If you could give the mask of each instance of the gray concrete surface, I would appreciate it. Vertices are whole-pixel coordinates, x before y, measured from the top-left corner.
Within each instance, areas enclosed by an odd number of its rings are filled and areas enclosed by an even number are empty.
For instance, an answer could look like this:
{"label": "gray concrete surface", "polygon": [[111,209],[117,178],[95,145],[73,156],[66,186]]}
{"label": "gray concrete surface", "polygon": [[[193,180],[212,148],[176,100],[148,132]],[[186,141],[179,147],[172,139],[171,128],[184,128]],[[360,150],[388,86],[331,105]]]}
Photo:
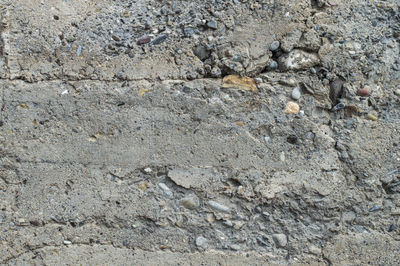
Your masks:
{"label": "gray concrete surface", "polygon": [[138,1],[35,0],[13,1],[1,0],[0,85],[0,263],[7,265],[285,265],[397,265],[400,260],[400,147],[400,45],[400,8],[397,0],[377,1],[274,0],[268,1]]}

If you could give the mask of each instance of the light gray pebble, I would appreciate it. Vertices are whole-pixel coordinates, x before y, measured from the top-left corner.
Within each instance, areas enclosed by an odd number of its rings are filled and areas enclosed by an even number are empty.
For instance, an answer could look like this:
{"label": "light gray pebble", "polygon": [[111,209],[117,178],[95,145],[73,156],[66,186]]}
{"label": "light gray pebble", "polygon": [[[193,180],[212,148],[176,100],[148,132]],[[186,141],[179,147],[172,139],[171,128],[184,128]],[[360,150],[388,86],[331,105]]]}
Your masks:
{"label": "light gray pebble", "polygon": [[278,247],[285,247],[287,244],[287,236],[284,234],[273,234],[273,236],[272,236],[274,240]]}
{"label": "light gray pebble", "polygon": [[301,96],[301,92],[299,88],[297,87],[295,87],[292,91],[291,95],[292,99],[297,100],[299,100]]}
{"label": "light gray pebble", "polygon": [[198,236],[200,237],[197,237],[195,243],[196,241],[196,246],[201,247],[205,247],[208,241],[207,239],[202,236]]}
{"label": "light gray pebble", "polygon": [[241,249],[241,246],[236,244],[232,244],[231,246],[230,244],[230,248],[233,250],[237,251]]}
{"label": "light gray pebble", "polygon": [[170,197],[171,196],[174,194],[172,192],[167,185],[163,183],[159,183],[158,185],[163,191],[166,195]]}
{"label": "light gray pebble", "polygon": [[269,66],[270,69],[277,69],[278,67],[278,63],[276,61],[272,61]]}
{"label": "light gray pebble", "polygon": [[209,201],[208,204],[210,207],[218,211],[225,212],[229,212],[229,207],[226,206],[214,201]]}
{"label": "light gray pebble", "polygon": [[264,81],[260,78],[254,78],[254,80],[256,83],[257,84],[263,83],[261,82]]}
{"label": "light gray pebble", "polygon": [[269,49],[271,51],[275,51],[279,48],[280,44],[280,42],[278,41],[274,41],[270,44]]}
{"label": "light gray pebble", "polygon": [[194,29],[189,27],[184,29],[184,33],[186,37],[190,37],[194,35],[195,33]]}
{"label": "light gray pebble", "polygon": [[218,27],[218,25],[216,21],[214,20],[212,20],[208,22],[207,25],[209,28],[216,30]]}
{"label": "light gray pebble", "polygon": [[77,56],[79,57],[81,55],[82,51],[82,47],[80,44],[77,49]]}
{"label": "light gray pebble", "polygon": [[188,196],[187,196],[180,201],[180,204],[185,207],[189,209],[194,209],[198,207],[199,207],[199,198],[195,195],[190,195]]}

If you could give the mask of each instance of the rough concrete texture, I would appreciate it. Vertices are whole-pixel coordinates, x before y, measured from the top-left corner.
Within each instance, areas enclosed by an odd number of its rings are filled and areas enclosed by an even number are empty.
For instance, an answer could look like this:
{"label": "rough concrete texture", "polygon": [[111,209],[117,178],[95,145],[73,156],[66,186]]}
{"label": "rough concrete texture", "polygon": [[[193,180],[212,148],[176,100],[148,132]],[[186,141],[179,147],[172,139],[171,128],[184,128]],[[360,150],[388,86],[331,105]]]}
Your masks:
{"label": "rough concrete texture", "polygon": [[398,0],[375,1],[353,0],[274,0],[190,1],[120,0],[110,1],[76,0],[0,0],[0,231],[0,263],[14,265],[40,264],[53,265],[110,265],[286,265],[398,265],[400,260],[400,5]]}

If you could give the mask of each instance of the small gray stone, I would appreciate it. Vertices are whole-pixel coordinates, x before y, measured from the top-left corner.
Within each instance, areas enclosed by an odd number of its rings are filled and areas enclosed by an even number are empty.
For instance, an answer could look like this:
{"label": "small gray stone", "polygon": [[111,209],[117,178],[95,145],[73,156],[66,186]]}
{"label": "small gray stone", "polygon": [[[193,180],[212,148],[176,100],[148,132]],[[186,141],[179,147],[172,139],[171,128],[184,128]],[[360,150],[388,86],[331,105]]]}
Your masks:
{"label": "small gray stone", "polygon": [[270,44],[269,49],[271,51],[275,51],[279,48],[280,44],[280,42],[278,41],[274,41]]}
{"label": "small gray stone", "polygon": [[278,68],[278,63],[276,61],[272,61],[269,66],[269,68],[273,70]]}
{"label": "small gray stone", "polygon": [[165,41],[168,37],[168,35],[166,34],[161,35],[159,36],[149,43],[149,45],[150,47],[156,45],[160,44]]}
{"label": "small gray stone", "polygon": [[219,69],[216,65],[213,69],[212,67],[211,74],[213,77],[221,77],[222,73],[220,69],[220,67]]}
{"label": "small gray stone", "polygon": [[167,185],[163,183],[159,183],[158,185],[163,191],[166,195],[170,197],[170,195],[171,197],[173,193],[172,192]]}
{"label": "small gray stone", "polygon": [[223,212],[229,212],[229,207],[223,205],[217,202],[213,201],[209,201],[208,204],[210,207],[216,210]]}
{"label": "small gray stone", "polygon": [[196,241],[196,246],[201,247],[205,247],[208,241],[207,239],[202,236],[198,236],[200,237],[197,237],[195,243]]}
{"label": "small gray stone", "polygon": [[273,236],[272,236],[274,240],[278,247],[285,247],[287,244],[287,236],[284,234],[273,234]]}
{"label": "small gray stone", "polygon": [[235,244],[231,244],[233,245],[230,245],[230,248],[233,250],[237,251],[241,249],[240,245]]}
{"label": "small gray stone", "polygon": [[292,99],[297,100],[299,100],[301,96],[301,92],[299,88],[297,87],[295,87],[292,91],[291,95]]}
{"label": "small gray stone", "polygon": [[194,35],[195,33],[193,28],[187,27],[189,28],[185,28],[184,31],[184,33],[186,37],[190,37]]}
{"label": "small gray stone", "polygon": [[209,28],[216,30],[218,27],[218,23],[214,20],[212,20],[208,22],[207,25]]}
{"label": "small gray stone", "polygon": [[188,196],[187,196],[180,201],[180,204],[185,207],[189,209],[194,209],[198,207],[199,205],[199,198],[195,195],[190,195]]}
{"label": "small gray stone", "polygon": [[197,46],[196,46],[194,50],[194,54],[201,60],[203,61],[210,57],[210,52],[206,49],[207,48],[201,45]]}

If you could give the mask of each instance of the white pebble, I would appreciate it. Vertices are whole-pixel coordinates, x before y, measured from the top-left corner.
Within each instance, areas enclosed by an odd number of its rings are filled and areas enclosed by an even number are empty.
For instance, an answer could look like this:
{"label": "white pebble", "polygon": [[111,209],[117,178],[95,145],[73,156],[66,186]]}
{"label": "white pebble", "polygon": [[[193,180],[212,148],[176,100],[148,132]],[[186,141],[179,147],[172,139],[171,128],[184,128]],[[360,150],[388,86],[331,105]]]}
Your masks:
{"label": "white pebble", "polygon": [[216,210],[223,212],[229,212],[229,207],[223,205],[217,202],[213,201],[209,201],[208,204],[210,207]]}
{"label": "white pebble", "polygon": [[172,192],[167,185],[163,183],[159,183],[158,185],[163,191],[167,196],[172,196],[173,193]]}
{"label": "white pebble", "polygon": [[152,171],[152,169],[150,168],[146,168],[143,170],[147,173],[151,173]]}
{"label": "white pebble", "polygon": [[284,162],[286,158],[285,157],[285,153],[282,151],[280,155],[280,159],[283,163]]}

